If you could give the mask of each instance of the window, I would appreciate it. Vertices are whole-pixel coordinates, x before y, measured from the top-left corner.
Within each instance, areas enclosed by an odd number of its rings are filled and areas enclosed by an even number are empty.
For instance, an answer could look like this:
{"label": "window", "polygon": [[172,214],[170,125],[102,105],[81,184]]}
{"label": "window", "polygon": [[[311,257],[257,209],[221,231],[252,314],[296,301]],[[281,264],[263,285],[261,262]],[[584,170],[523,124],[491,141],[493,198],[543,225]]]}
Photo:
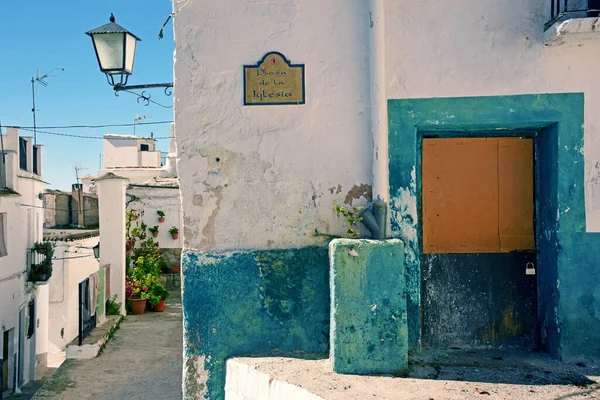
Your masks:
{"label": "window", "polygon": [[147,144],[141,144],[140,146],[140,150],[143,151],[149,151],[149,145]]}
{"label": "window", "polygon": [[34,335],[35,331],[35,300],[33,300],[29,303],[28,308],[28,315],[27,322],[28,320],[27,333],[27,338],[29,339]]}
{"label": "window", "polygon": [[33,146],[33,173],[39,175],[38,162],[38,146]]}
{"label": "window", "polygon": [[0,257],[7,256],[7,254],[8,256],[6,239],[7,235],[7,214],[5,213],[0,213]]}
{"label": "window", "polygon": [[26,171],[27,169],[27,142],[24,138],[19,138],[19,155],[20,169]]}

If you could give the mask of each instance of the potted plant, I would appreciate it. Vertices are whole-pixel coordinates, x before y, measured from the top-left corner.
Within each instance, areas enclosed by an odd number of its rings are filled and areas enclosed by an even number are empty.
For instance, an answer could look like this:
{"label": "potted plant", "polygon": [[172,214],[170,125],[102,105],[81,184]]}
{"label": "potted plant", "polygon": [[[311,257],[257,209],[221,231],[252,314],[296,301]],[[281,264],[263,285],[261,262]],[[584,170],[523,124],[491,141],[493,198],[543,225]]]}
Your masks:
{"label": "potted plant", "polygon": [[146,308],[146,304],[148,296],[148,287],[142,282],[130,276],[126,276],[126,292],[127,300],[131,302],[132,308],[133,313],[137,315],[143,314]]}
{"label": "potted plant", "polygon": [[174,226],[173,227],[169,229],[169,233],[171,234],[173,239],[178,239],[179,233],[178,228]]}
{"label": "potted plant", "polygon": [[154,283],[150,288],[148,292],[148,301],[152,307],[155,312],[163,312],[166,305],[166,301],[169,296],[169,293],[166,288],[159,283]]}
{"label": "potted plant", "polygon": [[51,242],[46,241],[44,242],[36,242],[34,245],[34,250],[40,254],[46,255],[47,258],[52,258],[54,253],[55,244]]}
{"label": "potted plant", "polygon": [[165,220],[165,215],[164,211],[160,210],[157,211],[157,212],[159,223],[163,223]]}
{"label": "potted plant", "polygon": [[33,282],[44,282],[49,280],[52,274],[53,269],[52,268],[52,264],[51,260],[47,258],[47,259],[37,264],[33,264],[29,276],[29,280]]}
{"label": "potted plant", "polygon": [[152,236],[156,238],[157,236],[158,238],[158,234],[159,228],[158,226],[154,226],[154,227],[149,228],[149,230],[152,234]]}

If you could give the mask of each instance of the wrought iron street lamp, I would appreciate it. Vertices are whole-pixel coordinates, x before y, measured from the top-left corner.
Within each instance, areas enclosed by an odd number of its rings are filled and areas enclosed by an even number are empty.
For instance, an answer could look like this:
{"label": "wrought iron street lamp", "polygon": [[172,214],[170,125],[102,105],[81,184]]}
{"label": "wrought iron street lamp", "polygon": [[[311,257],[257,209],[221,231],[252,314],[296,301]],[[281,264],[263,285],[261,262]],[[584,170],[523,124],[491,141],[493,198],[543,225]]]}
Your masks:
{"label": "wrought iron street lamp", "polygon": [[[100,69],[106,76],[108,83],[114,88],[116,96],[120,90],[128,92],[138,89],[165,88],[165,95],[172,95],[173,82],[155,84],[133,85],[127,85],[129,77],[133,72],[137,42],[142,40],[135,35],[116,23],[114,15],[111,12],[110,23],[101,26],[85,33],[91,37],[94,47]],[[149,102],[154,102],[150,100],[150,95],[146,95],[143,91],[141,94],[135,93],[138,97],[138,100],[144,100],[147,106]]]}

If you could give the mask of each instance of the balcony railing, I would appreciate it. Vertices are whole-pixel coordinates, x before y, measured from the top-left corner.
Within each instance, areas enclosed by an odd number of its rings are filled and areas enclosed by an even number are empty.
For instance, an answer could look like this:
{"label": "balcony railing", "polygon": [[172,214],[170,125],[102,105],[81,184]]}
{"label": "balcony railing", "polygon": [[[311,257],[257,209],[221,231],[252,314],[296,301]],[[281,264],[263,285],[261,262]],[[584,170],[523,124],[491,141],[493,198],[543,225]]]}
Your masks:
{"label": "balcony railing", "polygon": [[52,261],[50,257],[46,254],[41,254],[38,250],[34,249],[28,249],[28,278],[29,282],[36,283],[44,283],[48,281],[52,275]]}
{"label": "balcony railing", "polygon": [[551,19],[545,24],[544,29],[550,28],[554,23],[561,22],[569,18],[575,18],[598,17],[600,14],[600,0],[550,0],[551,14]]}

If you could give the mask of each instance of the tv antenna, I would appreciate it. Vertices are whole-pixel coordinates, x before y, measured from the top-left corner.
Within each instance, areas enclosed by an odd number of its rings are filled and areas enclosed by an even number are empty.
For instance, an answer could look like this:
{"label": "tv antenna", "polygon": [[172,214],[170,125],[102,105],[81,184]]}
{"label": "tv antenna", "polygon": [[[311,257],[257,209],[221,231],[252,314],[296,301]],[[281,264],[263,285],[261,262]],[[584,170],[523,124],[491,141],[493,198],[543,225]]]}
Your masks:
{"label": "tv antenna", "polygon": [[32,106],[33,122],[34,140],[34,144],[37,145],[36,117],[35,98],[35,84],[36,82],[43,86],[47,88],[48,84],[46,81],[47,78],[58,76],[64,72],[64,68],[55,68],[47,73],[41,76],[38,68],[35,79],[34,77],[31,78],[32,92]]}

